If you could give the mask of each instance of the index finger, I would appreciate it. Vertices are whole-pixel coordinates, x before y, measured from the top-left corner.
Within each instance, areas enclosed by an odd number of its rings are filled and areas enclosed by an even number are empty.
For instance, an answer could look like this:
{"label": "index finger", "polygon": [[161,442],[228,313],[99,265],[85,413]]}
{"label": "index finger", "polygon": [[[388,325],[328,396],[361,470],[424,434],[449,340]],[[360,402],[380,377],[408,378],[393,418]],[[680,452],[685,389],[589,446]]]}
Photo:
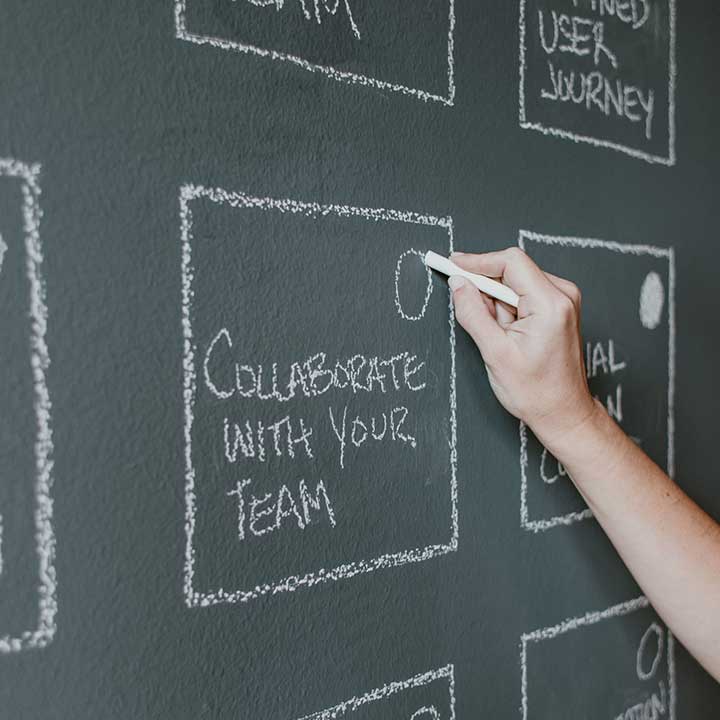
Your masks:
{"label": "index finger", "polygon": [[460,267],[468,271],[492,277],[499,278],[519,295],[532,295],[553,287],[550,281],[543,272],[527,255],[524,251],[517,247],[511,247],[504,250],[478,254],[453,254],[451,259]]}

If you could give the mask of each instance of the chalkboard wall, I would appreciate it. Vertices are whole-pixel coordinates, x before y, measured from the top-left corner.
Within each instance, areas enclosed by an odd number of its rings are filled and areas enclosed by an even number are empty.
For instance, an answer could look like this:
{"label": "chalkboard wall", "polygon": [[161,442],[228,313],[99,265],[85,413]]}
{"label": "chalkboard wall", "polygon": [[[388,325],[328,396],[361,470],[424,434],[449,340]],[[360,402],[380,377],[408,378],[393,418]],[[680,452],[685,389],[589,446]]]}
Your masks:
{"label": "chalkboard wall", "polygon": [[676,8],[674,0],[521,0],[499,3],[446,0],[187,0],[55,3],[2,0],[0,18],[0,717],[12,719],[201,718],[466,720],[471,718],[700,720],[718,716],[720,691],[658,619],[554,458],[492,396],[478,352],[453,320],[446,282],[423,267],[423,252],[482,251],[518,244],[551,271],[573,278],[584,290],[583,340],[591,388],[627,432],[709,512],[720,518],[715,451],[720,333],[715,322],[719,159],[716,7],[710,0]]}

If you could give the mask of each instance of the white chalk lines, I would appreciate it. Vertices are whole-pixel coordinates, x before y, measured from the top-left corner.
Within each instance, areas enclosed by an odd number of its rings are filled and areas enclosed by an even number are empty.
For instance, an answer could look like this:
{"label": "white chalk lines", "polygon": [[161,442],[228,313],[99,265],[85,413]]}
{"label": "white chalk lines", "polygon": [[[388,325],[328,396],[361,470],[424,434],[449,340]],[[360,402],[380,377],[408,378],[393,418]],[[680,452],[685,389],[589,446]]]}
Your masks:
{"label": "white chalk lines", "polygon": [[8,249],[7,244],[3,240],[2,236],[0,234],[0,273],[2,272],[3,262],[5,254]]}
{"label": "white chalk lines", "polygon": [[[47,313],[45,283],[42,273],[43,253],[40,238],[40,223],[42,215],[39,202],[40,194],[39,178],[40,166],[27,164],[10,158],[0,158],[0,177],[15,178],[21,185],[25,264],[29,286],[30,352],[28,367],[33,379],[33,409],[36,420],[36,432],[34,440],[35,476],[33,480],[35,536],[38,570],[37,593],[37,625],[21,633],[0,635],[0,653],[8,653],[43,647],[52,641],[56,631],[57,589],[55,562],[55,535],[53,525],[53,502],[51,493],[53,482],[53,446],[51,424],[51,404],[46,381],[46,374],[50,361],[45,338],[47,326]],[[8,539],[3,537],[3,543],[7,545]],[[9,247],[3,243],[6,253]]]}
{"label": "white chalk lines", "polygon": [[[615,150],[646,162],[672,166],[676,161],[676,4],[675,0],[667,0],[667,113],[665,117],[667,136],[667,151],[664,155],[650,149],[648,143],[618,141],[597,136],[598,131],[583,132],[558,126],[558,121],[532,120],[530,114],[542,116],[541,104],[528,111],[528,106],[537,103],[565,103],[627,122],[643,124],[645,140],[650,141],[653,130],[653,120],[661,120],[660,114],[655,111],[655,90],[634,85],[622,78],[619,54],[611,50],[605,23],[612,20],[630,28],[630,32],[640,32],[646,24],[654,28],[658,23],[648,21],[650,12],[658,10],[659,4],[620,2],[613,0],[588,0],[582,3],[573,2],[572,16],[547,7],[547,16],[537,0],[520,0],[519,34],[519,123],[521,128],[535,130],[544,134]],[[549,70],[547,84],[534,98],[527,95],[532,66],[546,62]],[[594,58],[594,63],[569,69],[556,68],[554,58],[563,53],[576,58]],[[528,58],[528,23],[537,19],[539,37],[535,38],[543,50],[537,58]],[[611,73],[606,76],[603,66]]]}
{"label": "white chalk lines", "polygon": [[[326,216],[361,218],[370,222],[398,222],[442,228],[447,233],[449,250],[452,251],[452,218],[378,208],[361,208],[344,205],[324,205],[293,200],[254,197],[240,192],[229,192],[223,189],[187,184],[180,188],[179,205],[182,252],[182,302],[185,486],[185,527],[186,537],[183,590],[185,601],[189,607],[205,607],[222,603],[231,604],[249,601],[263,595],[294,591],[298,589],[374,571],[427,560],[456,550],[458,546],[458,515],[457,482],[455,346],[454,319],[449,296],[447,303],[450,358],[449,431],[450,493],[451,511],[449,540],[445,543],[436,543],[403,551],[385,553],[373,558],[346,562],[330,569],[323,568],[242,589],[224,589],[201,590],[195,587],[195,569],[196,557],[195,542],[198,490],[195,464],[193,458],[193,427],[198,380],[196,368],[199,359],[192,324],[192,308],[196,290],[193,260],[193,220],[192,203],[199,199],[239,209],[256,209],[292,215],[301,215],[320,220]],[[238,511],[244,534],[246,521],[244,505]]]}
{"label": "white chalk lines", "polygon": [[[627,244],[590,238],[550,235],[520,229],[518,245],[525,250],[530,242],[556,246],[606,250],[615,253],[665,259],[668,263],[667,320],[668,324],[667,373],[668,382],[667,391],[668,412],[667,417],[667,472],[671,477],[674,473],[674,399],[675,377],[675,266],[673,249],[641,244]],[[520,522],[523,529],[534,532],[539,532],[560,526],[566,526],[593,517],[592,512],[589,508],[547,518],[531,518],[528,499],[529,480],[528,475],[528,432],[524,422],[519,422],[521,495],[520,508]],[[642,286],[640,301],[640,318],[644,327],[657,327],[659,320],[660,290],[657,286],[660,278],[651,273]],[[609,343],[609,358],[612,365],[612,343]],[[649,283],[653,286],[649,291],[645,286]],[[648,294],[653,299],[647,300]]]}
{"label": "white chalk lines", "polygon": [[[645,682],[656,679],[664,655],[667,673],[667,689],[663,679],[659,681],[658,692],[649,694],[644,702],[636,704],[628,708],[620,707],[620,714],[607,720],[656,720],[662,717],[676,720],[676,678],[673,635],[669,630],[665,631],[653,620],[640,639],[634,661],[635,677],[630,680]],[[649,601],[644,595],[613,606],[604,610],[588,612],[584,615],[567,619],[553,626],[545,627],[523,634],[520,641],[521,694],[521,720],[545,720],[538,715],[532,715],[528,685],[529,647],[547,642],[571,632],[579,632],[598,623],[618,620],[640,611],[651,608]],[[582,658],[578,657],[572,660],[580,670]],[[655,652],[652,651],[652,638],[655,638]],[[623,700],[624,692],[618,688],[618,693]],[[648,662],[648,653],[652,659]],[[591,651],[586,647],[585,652]]]}
{"label": "white chalk lines", "polygon": [[[3,520],[1,512],[0,515],[0,577],[2,576],[3,568],[3,547],[2,543],[3,537]],[[8,248],[1,235],[0,236],[0,275],[2,272],[3,262],[5,254]]]}
{"label": "white chalk lines", "polygon": [[410,715],[406,718],[397,718],[397,720],[455,720],[455,697],[454,666],[450,664],[440,668],[419,674],[406,680],[392,682],[359,696],[355,696],[337,705],[301,718],[300,720],[337,720],[361,709],[368,704],[388,699],[399,693],[408,692],[438,682],[447,683],[447,705],[441,708],[425,705],[419,707]]}
{"label": "white chalk lines", "polygon": [[[455,0],[448,0],[447,59],[447,93],[440,94],[403,84],[373,77],[357,72],[342,70],[326,65],[311,62],[294,54],[264,48],[248,43],[205,34],[188,29],[187,16],[187,5],[194,0],[175,0],[174,7],[175,33],[177,39],[200,45],[205,45],[222,50],[255,55],[273,60],[287,62],[303,69],[341,82],[390,91],[414,97],[425,102],[434,101],[450,107],[454,104],[455,90],[454,47],[455,13]],[[319,0],[299,0],[307,20],[311,14],[308,5],[314,4],[314,17],[318,23],[322,22]],[[348,0],[343,0],[354,37],[359,40],[365,34],[356,26]],[[250,0],[256,5],[277,5],[279,0]],[[333,6],[324,0],[322,4],[324,8],[338,11],[339,0]]]}

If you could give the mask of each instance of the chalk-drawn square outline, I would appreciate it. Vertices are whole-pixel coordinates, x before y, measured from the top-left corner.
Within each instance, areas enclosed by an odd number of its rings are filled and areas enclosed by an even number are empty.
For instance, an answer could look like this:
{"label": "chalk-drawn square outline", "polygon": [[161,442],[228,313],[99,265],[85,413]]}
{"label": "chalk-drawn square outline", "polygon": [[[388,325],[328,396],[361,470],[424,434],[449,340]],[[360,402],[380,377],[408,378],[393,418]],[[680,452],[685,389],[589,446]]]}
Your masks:
{"label": "chalk-drawn square outline", "polygon": [[650,163],[672,166],[676,164],[676,122],[675,118],[676,110],[677,61],[676,56],[676,0],[668,0],[669,20],[668,104],[668,153],[667,157],[650,153],[624,144],[545,125],[527,121],[525,107],[526,32],[525,17],[525,7],[527,0],[519,0],[520,7],[519,30],[519,124],[521,128],[535,130],[544,134],[615,150]]}
{"label": "chalk-drawn square outline", "polygon": [[449,0],[448,55],[448,92],[446,97],[426,91],[348,71],[341,71],[333,67],[309,62],[298,56],[273,50],[268,50],[249,44],[192,32],[187,30],[186,15],[187,0],[175,0],[174,8],[175,30],[176,38],[199,45],[207,45],[224,50],[256,55],[290,63],[314,73],[320,73],[335,80],[347,83],[373,87],[415,97],[426,102],[433,101],[449,106],[454,106],[455,90],[454,51],[455,0]]}
{"label": "chalk-drawn square outline", "polygon": [[[522,635],[520,646],[521,682],[521,706],[522,720],[528,720],[527,663],[527,649],[528,643],[545,641],[579,628],[595,624],[608,618],[621,617],[641,609],[651,607],[649,600],[644,596],[640,596],[632,600],[612,606],[603,611],[589,612],[582,616],[567,619],[556,625],[539,629]],[[674,651],[674,637],[671,631],[666,627],[667,637],[667,658],[669,691],[669,720],[676,720],[676,675]]]}
{"label": "chalk-drawn square outline", "polygon": [[26,630],[16,637],[8,635],[0,636],[0,653],[9,653],[48,646],[56,634],[57,588],[55,561],[55,535],[53,523],[53,502],[51,494],[53,482],[53,446],[51,424],[51,404],[45,375],[50,363],[45,337],[48,315],[45,296],[45,282],[41,270],[43,255],[39,232],[42,213],[39,203],[40,192],[39,179],[41,168],[39,164],[29,165],[11,158],[0,158],[0,177],[18,178],[21,182],[24,239],[28,282],[30,286],[30,366],[33,378],[34,408],[37,424],[34,448],[36,474],[34,491],[35,499],[35,533],[38,562],[38,627],[32,630]]}
{"label": "chalk-drawn square outline", "polygon": [[[673,247],[663,248],[655,246],[636,244],[626,244],[590,238],[548,235],[520,229],[518,240],[518,246],[525,251],[525,240],[551,245],[587,248],[600,248],[624,254],[647,255],[668,260],[668,405],[667,432],[667,473],[672,477],[674,473],[674,400],[675,378],[675,341],[676,337],[675,316],[675,264]],[[553,527],[571,524],[594,517],[590,508],[547,519],[530,520],[527,502],[527,428],[521,420],[519,424],[520,444],[521,491],[520,513],[522,529],[534,532],[544,531]]]}
{"label": "chalk-drawn square outline", "polygon": [[248,601],[269,593],[291,592],[303,586],[311,587],[322,582],[333,581],[377,570],[431,559],[457,550],[459,538],[457,490],[457,450],[455,321],[451,298],[448,293],[448,314],[450,349],[450,452],[451,538],[448,544],[438,544],[385,554],[368,561],[362,560],[345,563],[329,571],[321,570],[300,576],[290,576],[274,583],[257,586],[252,590],[200,592],[193,588],[195,553],[193,543],[196,509],[195,472],[192,460],[192,441],[193,407],[196,392],[195,351],[190,313],[193,295],[194,269],[192,263],[192,216],[189,202],[203,197],[219,204],[227,204],[235,208],[247,207],[317,217],[332,214],[342,217],[359,217],[371,221],[402,222],[443,228],[447,231],[450,253],[453,249],[453,222],[450,216],[443,217],[379,208],[365,208],[337,205],[324,205],[287,199],[258,198],[243,193],[185,183],[180,189],[179,202],[182,255],[181,275],[182,281],[183,377],[185,488],[185,526],[186,538],[183,591],[187,607],[206,607],[218,604],[234,604]]}
{"label": "chalk-drawn square outline", "polygon": [[403,691],[427,685],[442,678],[448,679],[449,703],[450,714],[448,720],[455,720],[455,696],[454,665],[449,664],[444,667],[417,675],[404,681],[395,681],[370,691],[361,696],[355,696],[335,706],[300,718],[300,720],[335,720],[344,717],[346,713],[354,711],[366,704],[389,697]]}

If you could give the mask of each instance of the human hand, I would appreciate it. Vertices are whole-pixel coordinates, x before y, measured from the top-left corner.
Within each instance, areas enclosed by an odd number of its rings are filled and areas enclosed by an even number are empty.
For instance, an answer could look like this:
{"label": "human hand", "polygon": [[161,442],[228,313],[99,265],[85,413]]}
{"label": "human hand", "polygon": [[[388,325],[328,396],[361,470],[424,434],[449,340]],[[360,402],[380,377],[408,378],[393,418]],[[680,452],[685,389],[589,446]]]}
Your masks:
{"label": "human hand", "polygon": [[594,415],[597,407],[589,391],[584,367],[580,326],[581,294],[573,283],[542,271],[520,248],[513,247],[502,251],[479,254],[454,253],[451,260],[463,269],[498,279],[513,289],[520,297],[517,313],[509,306],[484,295],[465,279],[456,275],[449,278],[457,321],[474,340],[483,357],[491,386],[500,403],[511,413],[529,425],[538,438],[551,450],[559,439]]}

